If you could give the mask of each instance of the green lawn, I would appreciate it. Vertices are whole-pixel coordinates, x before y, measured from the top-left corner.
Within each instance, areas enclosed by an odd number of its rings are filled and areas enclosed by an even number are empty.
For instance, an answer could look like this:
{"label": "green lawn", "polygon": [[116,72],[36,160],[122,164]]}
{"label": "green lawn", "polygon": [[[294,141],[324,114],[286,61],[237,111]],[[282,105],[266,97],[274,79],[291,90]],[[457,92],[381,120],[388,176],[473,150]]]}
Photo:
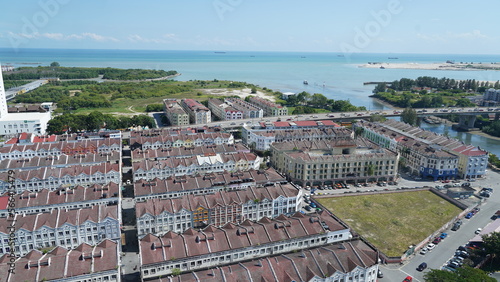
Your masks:
{"label": "green lawn", "polygon": [[417,244],[461,212],[461,209],[429,191],[415,191],[411,192],[395,193],[371,195],[338,197],[317,199],[322,205],[344,221],[355,231],[367,239],[388,256],[400,256],[413,244]]}

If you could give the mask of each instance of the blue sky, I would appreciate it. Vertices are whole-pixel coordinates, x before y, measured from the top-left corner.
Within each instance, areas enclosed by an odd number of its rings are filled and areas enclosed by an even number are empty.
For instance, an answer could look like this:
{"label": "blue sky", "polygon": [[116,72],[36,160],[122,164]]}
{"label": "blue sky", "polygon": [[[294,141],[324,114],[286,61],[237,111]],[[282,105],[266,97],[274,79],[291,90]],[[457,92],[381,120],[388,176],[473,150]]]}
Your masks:
{"label": "blue sky", "polygon": [[195,50],[335,52],[396,53],[416,53],[499,54],[500,38],[498,11],[500,4],[497,0],[486,0],[474,4],[469,1],[388,0],[378,1],[369,0],[346,1],[320,0],[316,1],[280,0],[190,0],[186,1],[154,0],[137,1],[93,0],[26,0],[20,1],[0,0],[0,47],[13,48],[57,48]]}

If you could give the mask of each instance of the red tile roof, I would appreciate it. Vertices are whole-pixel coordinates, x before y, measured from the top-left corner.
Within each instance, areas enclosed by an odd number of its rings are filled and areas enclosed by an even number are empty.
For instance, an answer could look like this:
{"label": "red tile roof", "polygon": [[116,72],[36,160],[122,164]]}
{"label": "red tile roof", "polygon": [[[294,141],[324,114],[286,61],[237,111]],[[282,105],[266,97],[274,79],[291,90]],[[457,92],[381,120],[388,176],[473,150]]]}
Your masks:
{"label": "red tile roof", "polygon": [[294,122],[297,126],[317,126],[317,125],[316,121],[298,121]]}

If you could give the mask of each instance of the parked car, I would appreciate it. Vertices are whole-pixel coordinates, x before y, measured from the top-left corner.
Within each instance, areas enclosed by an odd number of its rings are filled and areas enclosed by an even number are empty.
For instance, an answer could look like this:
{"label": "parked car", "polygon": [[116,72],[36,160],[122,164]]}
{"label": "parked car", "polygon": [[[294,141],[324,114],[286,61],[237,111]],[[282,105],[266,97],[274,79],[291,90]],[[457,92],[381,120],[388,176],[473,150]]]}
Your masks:
{"label": "parked car", "polygon": [[452,231],[456,231],[461,228],[459,227],[462,225],[455,223],[451,229]]}
{"label": "parked car", "polygon": [[424,262],[423,262],[417,267],[417,271],[422,271],[426,269],[427,268],[427,264]]}
{"label": "parked car", "polygon": [[441,241],[442,240],[441,237],[437,237],[431,242],[434,244],[439,244]]}
{"label": "parked car", "polygon": [[436,245],[432,243],[431,243],[427,245],[427,248],[429,251],[435,248]]}
{"label": "parked car", "polygon": [[455,256],[459,256],[465,258],[466,258],[470,255],[465,251],[463,250],[459,250],[455,252]]}
{"label": "parked car", "polygon": [[311,202],[310,205],[310,207],[315,208],[317,208],[317,205],[313,202]]}
{"label": "parked car", "polygon": [[426,247],[423,247],[420,251],[420,254],[424,255],[430,250]]}
{"label": "parked car", "polygon": [[411,276],[407,276],[403,281],[404,282],[412,282],[413,278]]}
{"label": "parked car", "polygon": [[311,211],[312,208],[308,205],[307,205],[303,207],[305,208],[304,209],[307,211]]}
{"label": "parked car", "polygon": [[454,269],[459,268],[460,266],[457,262],[451,261],[448,263],[448,267],[450,267]]}
{"label": "parked car", "polygon": [[440,237],[441,239],[445,239],[448,235],[449,234],[442,232],[444,233],[441,233]]}
{"label": "parked car", "polygon": [[472,218],[474,214],[471,212],[470,212],[464,217],[467,219],[468,219]]}
{"label": "parked car", "polygon": [[475,232],[475,234],[480,234],[482,230],[482,228],[478,228]]}

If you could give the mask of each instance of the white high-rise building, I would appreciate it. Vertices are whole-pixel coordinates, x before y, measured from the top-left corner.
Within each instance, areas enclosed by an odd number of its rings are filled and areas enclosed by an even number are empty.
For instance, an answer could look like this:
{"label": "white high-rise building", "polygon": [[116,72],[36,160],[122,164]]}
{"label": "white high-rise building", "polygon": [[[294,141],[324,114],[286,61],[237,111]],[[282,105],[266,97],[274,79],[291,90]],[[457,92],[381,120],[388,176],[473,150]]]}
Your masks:
{"label": "white high-rise building", "polygon": [[5,136],[16,135],[23,132],[39,135],[45,134],[48,122],[51,118],[51,111],[43,112],[32,112],[12,113],[8,113],[6,94],[4,87],[2,71],[0,65],[0,136]]}

